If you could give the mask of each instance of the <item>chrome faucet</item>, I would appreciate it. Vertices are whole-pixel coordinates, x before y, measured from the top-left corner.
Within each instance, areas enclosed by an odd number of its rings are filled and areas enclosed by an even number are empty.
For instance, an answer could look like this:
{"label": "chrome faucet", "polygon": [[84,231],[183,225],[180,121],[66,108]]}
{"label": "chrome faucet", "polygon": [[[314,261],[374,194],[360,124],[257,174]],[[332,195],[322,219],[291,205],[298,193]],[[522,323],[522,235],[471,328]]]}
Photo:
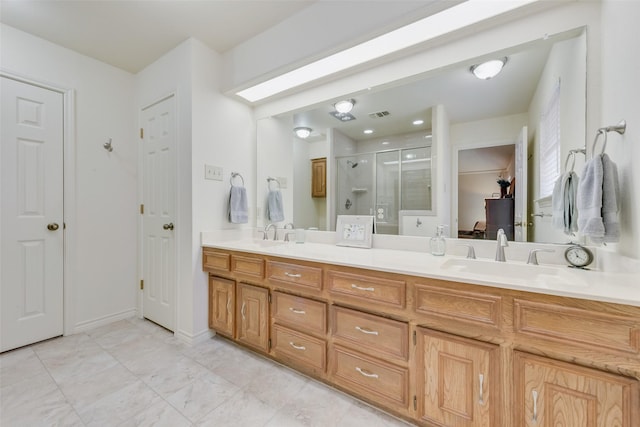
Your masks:
{"label": "chrome faucet", "polygon": [[506,260],[504,251],[504,247],[508,247],[508,240],[506,234],[502,228],[497,231],[496,241],[497,243],[496,251],[495,260],[501,262],[505,262]]}
{"label": "chrome faucet", "polygon": [[545,252],[554,253],[555,251],[556,250],[548,249],[532,249],[529,254],[527,262],[527,264],[538,265],[539,265],[537,257],[537,253],[540,252]]}
{"label": "chrome faucet", "polygon": [[288,235],[295,234],[295,231],[286,232],[288,231],[286,231],[289,227],[292,231],[294,229],[294,225],[292,222],[288,222],[283,228],[284,232],[284,241],[288,242],[290,240]]}
{"label": "chrome faucet", "polygon": [[277,227],[275,223],[270,223],[266,225],[263,233],[264,233],[263,241],[264,240],[268,240],[268,233],[271,228],[275,229],[274,230],[274,233],[273,240],[277,240]]}

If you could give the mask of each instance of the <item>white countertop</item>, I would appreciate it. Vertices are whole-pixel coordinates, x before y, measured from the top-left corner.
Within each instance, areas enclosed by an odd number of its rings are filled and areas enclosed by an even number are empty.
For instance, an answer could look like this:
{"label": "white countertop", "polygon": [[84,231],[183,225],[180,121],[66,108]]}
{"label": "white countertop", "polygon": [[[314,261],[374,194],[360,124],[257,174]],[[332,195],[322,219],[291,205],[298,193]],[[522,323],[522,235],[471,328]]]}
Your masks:
{"label": "white countertop", "polygon": [[[561,264],[551,264],[529,265],[521,261],[496,262],[492,259],[479,257],[475,260],[468,260],[461,255],[434,256],[424,251],[377,248],[366,249],[337,246],[330,243],[307,242],[300,244],[288,242],[254,239],[250,233],[228,233],[204,232],[202,236],[202,246],[317,262],[438,279],[470,283],[480,285],[554,295],[640,306],[640,275],[636,272],[624,272],[616,273],[593,270],[573,269]],[[478,242],[463,242],[479,245]]]}

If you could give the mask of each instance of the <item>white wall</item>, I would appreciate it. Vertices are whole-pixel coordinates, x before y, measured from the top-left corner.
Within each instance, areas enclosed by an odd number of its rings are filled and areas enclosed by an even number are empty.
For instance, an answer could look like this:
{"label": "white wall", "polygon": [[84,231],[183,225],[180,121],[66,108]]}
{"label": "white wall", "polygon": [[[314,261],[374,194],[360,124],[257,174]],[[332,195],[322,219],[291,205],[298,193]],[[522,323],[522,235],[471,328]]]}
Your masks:
{"label": "white wall", "polygon": [[[65,170],[65,177],[76,177],[70,187],[76,192],[65,196],[75,200],[70,212],[65,212],[66,232],[66,245],[70,245],[73,269],[64,273],[70,285],[70,295],[65,295],[65,329],[71,333],[120,318],[130,316],[135,312],[137,283],[136,264],[137,160],[136,127],[135,115],[131,97],[134,90],[134,77],[128,73],[3,24],[1,30],[2,47],[0,64],[3,70],[43,83],[75,91],[74,130],[75,170]],[[114,150],[109,154],[101,145],[112,137]]]}
{"label": "white wall", "polygon": [[[640,258],[640,120],[640,104],[637,97],[640,92],[640,56],[636,54],[640,37],[638,26],[640,19],[640,3],[636,1],[626,1],[604,0],[602,6],[602,56],[601,60],[602,80],[600,91],[602,110],[600,122],[588,127],[588,141],[589,149],[597,127],[615,124],[622,119],[626,119],[628,124],[626,133],[622,136],[615,133],[610,133],[606,151],[618,166],[621,194],[621,208],[619,216],[622,230],[620,244],[608,246],[613,250],[631,257]],[[589,99],[590,106],[593,101]]]}

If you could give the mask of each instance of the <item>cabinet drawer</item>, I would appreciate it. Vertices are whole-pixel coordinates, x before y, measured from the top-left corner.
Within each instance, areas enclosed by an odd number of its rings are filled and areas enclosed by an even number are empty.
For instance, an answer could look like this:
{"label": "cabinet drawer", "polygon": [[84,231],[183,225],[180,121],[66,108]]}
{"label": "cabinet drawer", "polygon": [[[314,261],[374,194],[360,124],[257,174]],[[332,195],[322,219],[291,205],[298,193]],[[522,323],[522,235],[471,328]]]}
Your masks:
{"label": "cabinet drawer", "polygon": [[203,270],[208,271],[213,270],[224,271],[228,272],[230,269],[230,254],[224,252],[220,252],[208,249],[203,249]]}
{"label": "cabinet drawer", "polygon": [[272,332],[272,352],[276,357],[290,360],[305,367],[320,371],[325,373],[326,361],[326,341],[277,325],[273,325]]}
{"label": "cabinet drawer", "polygon": [[347,273],[343,272],[328,271],[328,285],[331,293],[337,296],[348,296],[355,299],[369,303],[374,303],[397,308],[404,308],[406,304],[406,284],[404,280],[393,280],[358,274]]}
{"label": "cabinet drawer", "polygon": [[267,261],[267,278],[271,280],[302,287],[318,290],[322,290],[322,268],[309,266],[271,261]]}
{"label": "cabinet drawer", "polygon": [[408,370],[391,364],[339,346],[334,346],[332,353],[332,379],[338,385],[354,391],[364,397],[390,407],[401,410],[406,410],[408,403]]}
{"label": "cabinet drawer", "polygon": [[635,319],[615,314],[604,312],[600,312],[596,306],[589,309],[568,306],[552,303],[536,302],[519,299],[514,299],[514,328],[518,335],[552,340],[570,347],[575,346],[602,351],[631,354],[637,355],[640,351],[640,323]]}
{"label": "cabinet drawer", "polygon": [[251,276],[262,279],[264,276],[264,262],[263,258],[240,255],[233,255],[231,259],[231,270],[236,273],[240,273],[246,275]]}
{"label": "cabinet drawer", "polygon": [[322,302],[314,301],[307,298],[299,297],[276,291],[272,295],[273,297],[272,314],[276,323],[285,324],[300,330],[323,335],[326,333],[326,304]]}
{"label": "cabinet drawer", "polygon": [[439,317],[464,322],[476,326],[481,325],[497,329],[501,328],[502,306],[502,300],[500,296],[487,293],[478,293],[467,291],[449,289],[438,286],[432,286],[418,283],[415,287],[415,306],[416,313]]}
{"label": "cabinet drawer", "polygon": [[408,356],[408,324],[393,320],[340,307],[333,306],[332,311],[332,336],[343,343],[362,350],[370,350],[372,354],[405,360]]}

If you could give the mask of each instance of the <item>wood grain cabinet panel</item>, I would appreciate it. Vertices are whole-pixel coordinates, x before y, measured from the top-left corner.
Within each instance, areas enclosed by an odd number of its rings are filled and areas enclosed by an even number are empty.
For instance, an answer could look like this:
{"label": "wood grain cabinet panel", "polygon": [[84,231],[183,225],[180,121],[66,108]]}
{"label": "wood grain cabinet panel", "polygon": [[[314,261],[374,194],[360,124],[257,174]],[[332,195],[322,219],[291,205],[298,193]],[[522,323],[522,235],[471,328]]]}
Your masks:
{"label": "wood grain cabinet panel", "polygon": [[311,159],[312,175],[312,181],[311,196],[315,198],[321,198],[326,197],[326,158]]}
{"label": "wood grain cabinet panel", "polygon": [[203,248],[203,271],[214,271],[228,272],[230,269],[230,254],[223,252],[216,251],[212,249],[207,248]]}
{"label": "wood grain cabinet panel", "polygon": [[272,317],[276,323],[287,325],[296,329],[320,335],[326,334],[327,323],[326,308],[326,303],[312,300],[307,298],[290,295],[276,290],[272,295]]}
{"label": "wood grain cabinet panel", "polygon": [[267,261],[267,278],[271,281],[278,282],[278,284],[293,285],[294,290],[297,287],[319,290],[322,290],[322,269],[318,267],[272,261]]}
{"label": "wood grain cabinet panel", "polygon": [[218,333],[233,338],[234,332],[235,285],[235,281],[213,276],[210,276],[209,283],[209,327]]}
{"label": "wood grain cabinet panel", "polygon": [[335,340],[349,346],[379,357],[407,360],[408,356],[408,345],[409,329],[407,323],[389,319],[337,306],[332,306],[331,313],[332,335]]}
{"label": "wood grain cabinet panel", "polygon": [[476,326],[485,326],[495,329],[500,329],[502,313],[502,300],[500,296],[487,293],[479,293],[462,290],[449,289],[439,286],[433,286],[417,282],[415,286],[415,309],[417,313],[459,321]]}
{"label": "wood grain cabinet panel", "polygon": [[311,370],[317,373],[323,373],[326,369],[326,343],[325,341],[303,333],[278,325],[273,325],[272,330],[272,353],[275,357],[289,361],[301,367],[306,370]]}
{"label": "wood grain cabinet panel", "polygon": [[269,306],[268,302],[269,296],[269,291],[268,289],[255,286],[244,283],[238,283],[236,287],[236,323],[237,327],[236,336],[237,340],[247,345],[264,352],[268,352],[269,336]]}
{"label": "wood grain cabinet panel", "polygon": [[640,408],[638,380],[628,378],[520,352],[515,353],[516,388],[516,419],[514,425],[528,427],[582,426],[593,427],[630,427],[639,425],[638,412]]}
{"label": "wood grain cabinet panel", "polygon": [[233,255],[231,259],[231,269],[234,273],[238,273],[260,279],[264,278],[264,260],[259,257],[255,257],[240,255]]}
{"label": "wood grain cabinet panel", "polygon": [[328,271],[328,286],[330,291],[334,296],[343,297],[360,302],[364,302],[368,304],[375,304],[389,307],[402,308],[406,307],[406,282],[403,280],[395,280],[366,275],[335,271]]}
{"label": "wood grain cabinet panel", "polygon": [[353,391],[369,400],[377,402],[387,407],[401,411],[407,411],[409,399],[408,387],[409,383],[409,374],[408,369],[391,364],[350,349],[335,345],[332,350],[331,365],[331,377],[334,383],[345,388]]}
{"label": "wood grain cabinet panel", "polygon": [[419,418],[430,425],[464,427],[490,427],[502,425],[498,420],[496,406],[500,400],[497,396],[501,379],[499,372],[499,347],[481,342],[438,332],[423,328],[417,328],[417,367],[416,371],[417,389],[417,409]]}
{"label": "wood grain cabinet panel", "polygon": [[519,335],[556,341],[569,347],[577,346],[598,351],[608,351],[609,353],[640,354],[640,321],[636,318],[566,306],[554,303],[538,302],[520,299],[514,299],[514,328]]}

